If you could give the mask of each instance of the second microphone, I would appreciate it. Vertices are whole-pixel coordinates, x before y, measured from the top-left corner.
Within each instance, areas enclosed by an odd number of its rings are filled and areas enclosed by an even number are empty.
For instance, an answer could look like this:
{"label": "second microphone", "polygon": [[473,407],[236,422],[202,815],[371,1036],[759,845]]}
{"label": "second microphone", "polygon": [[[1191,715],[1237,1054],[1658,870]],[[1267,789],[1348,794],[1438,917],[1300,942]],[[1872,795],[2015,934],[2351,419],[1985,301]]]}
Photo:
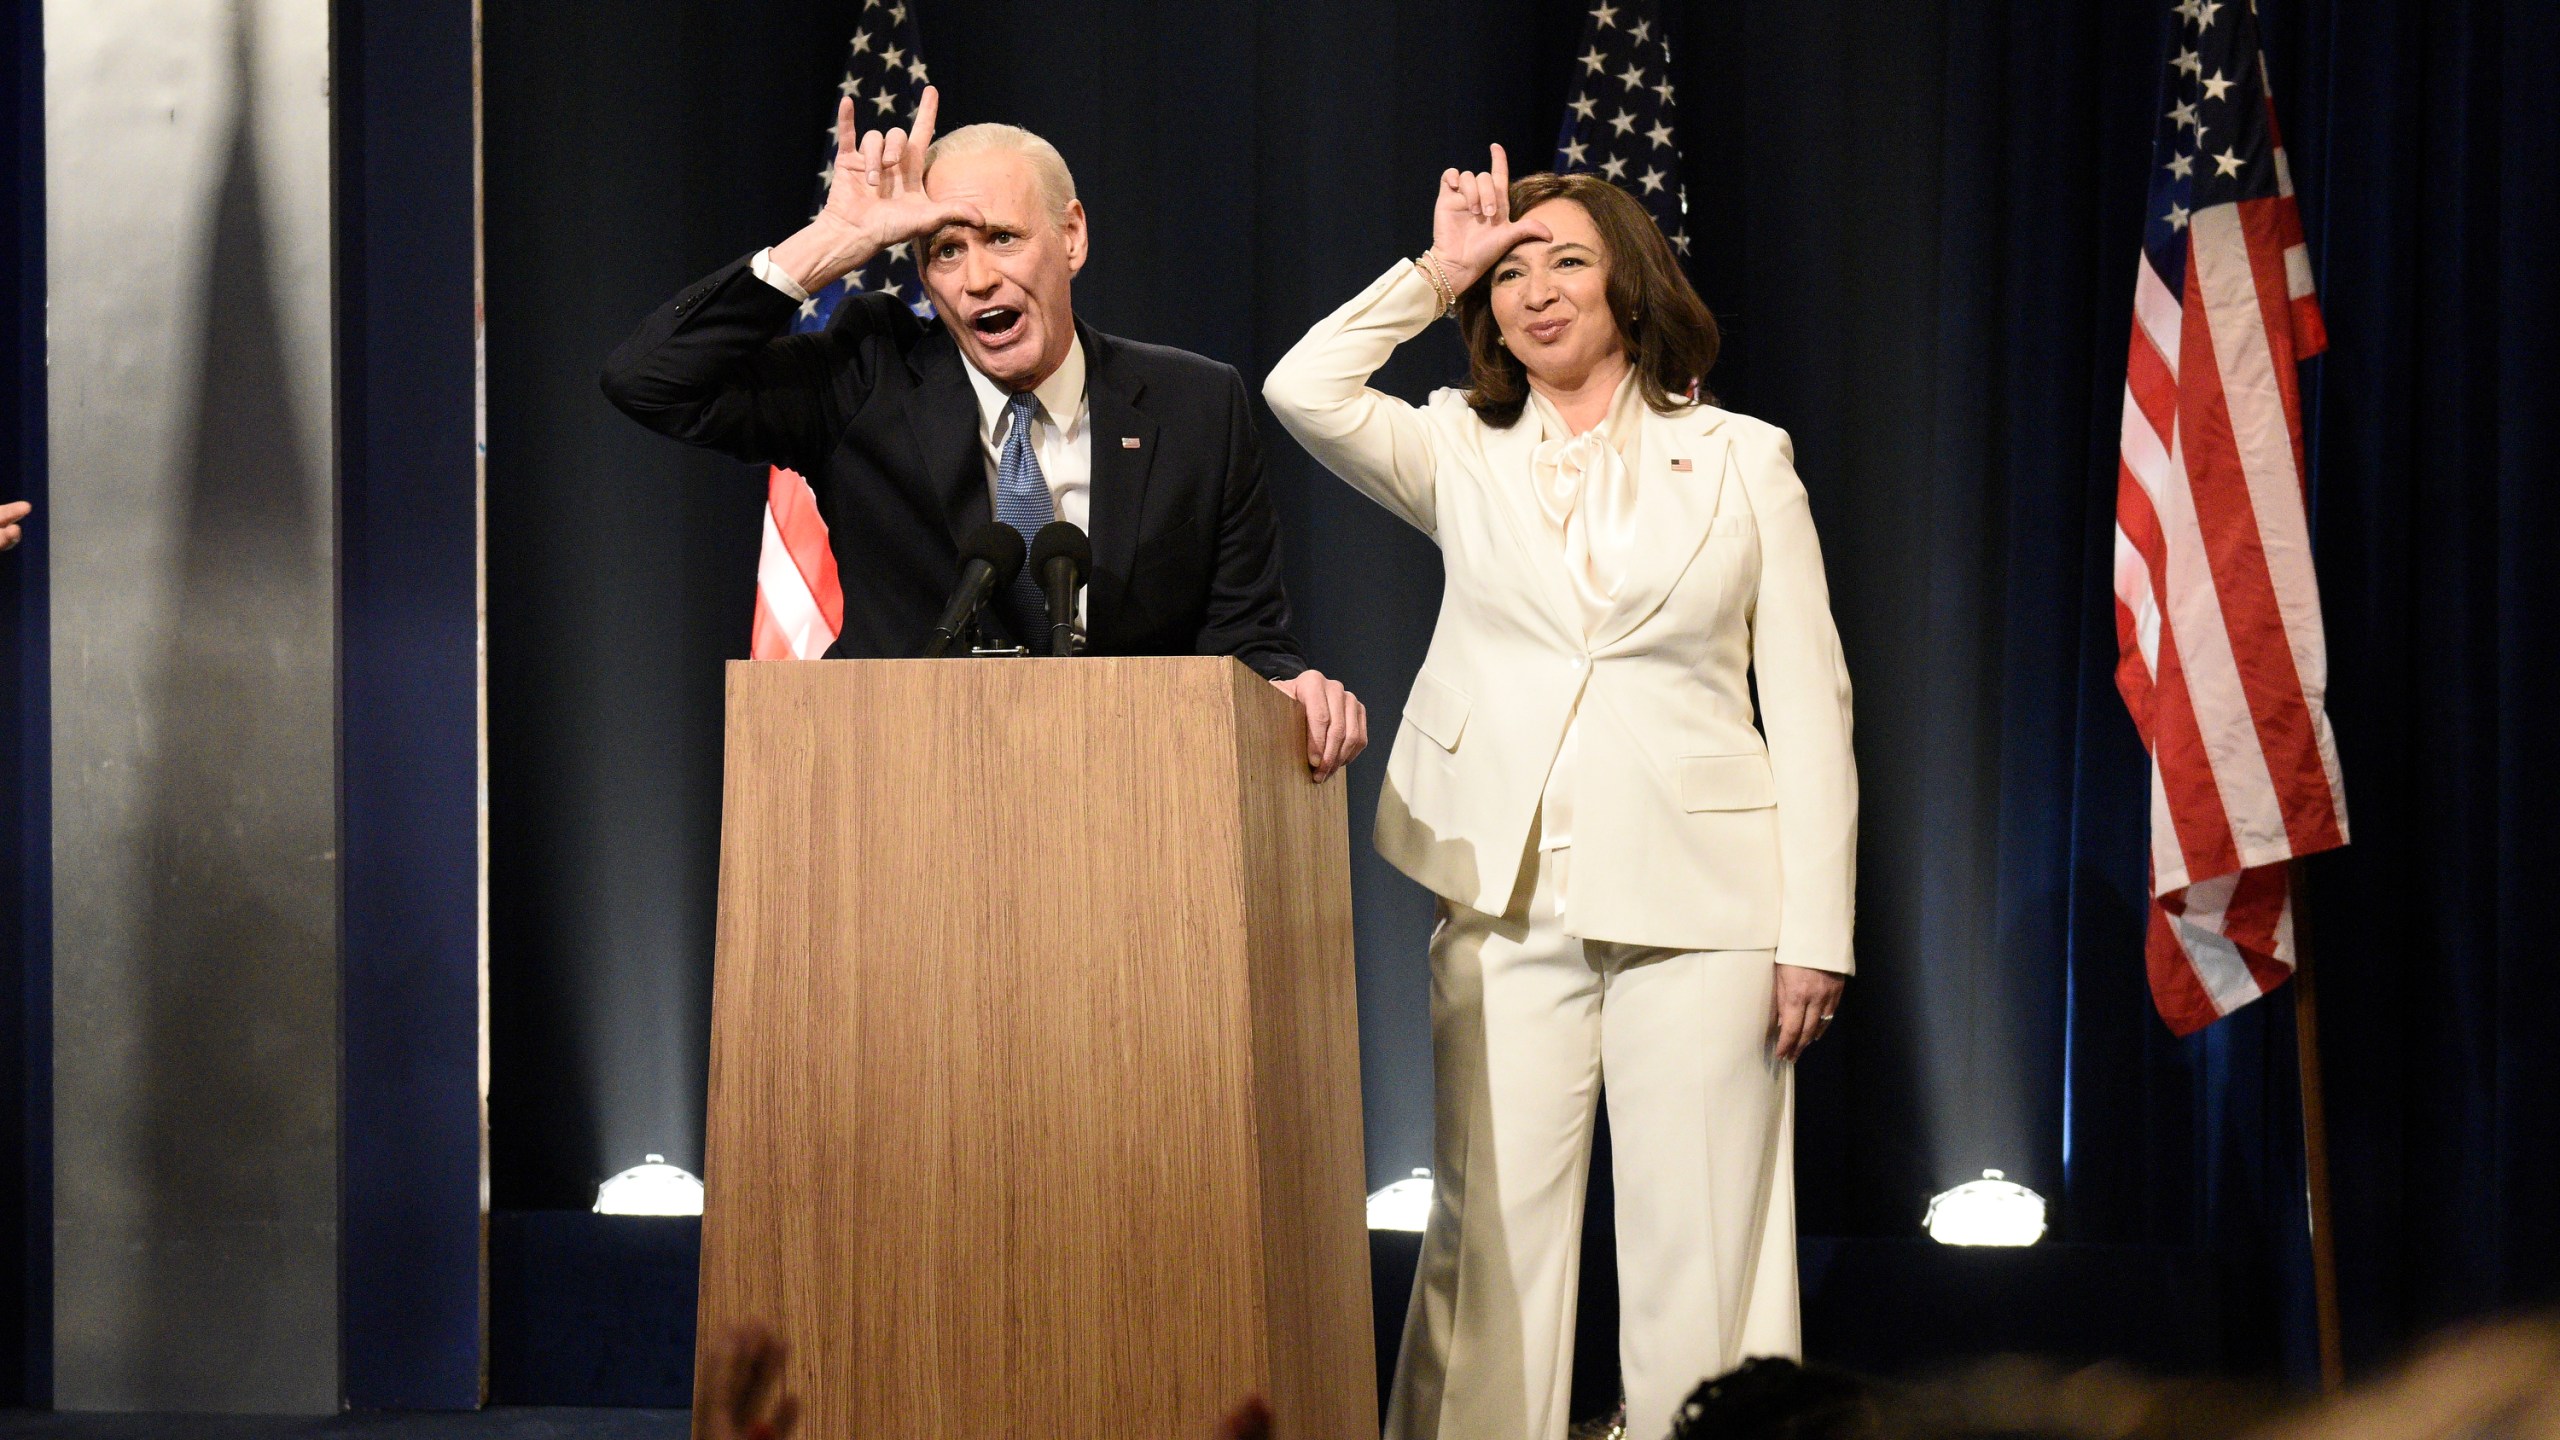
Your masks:
{"label": "second microphone", "polygon": [[1076,653],[1078,595],[1091,570],[1092,552],[1089,536],[1079,527],[1061,519],[1043,526],[1032,539],[1027,564],[1044,597],[1048,630],[1048,655],[1065,658]]}

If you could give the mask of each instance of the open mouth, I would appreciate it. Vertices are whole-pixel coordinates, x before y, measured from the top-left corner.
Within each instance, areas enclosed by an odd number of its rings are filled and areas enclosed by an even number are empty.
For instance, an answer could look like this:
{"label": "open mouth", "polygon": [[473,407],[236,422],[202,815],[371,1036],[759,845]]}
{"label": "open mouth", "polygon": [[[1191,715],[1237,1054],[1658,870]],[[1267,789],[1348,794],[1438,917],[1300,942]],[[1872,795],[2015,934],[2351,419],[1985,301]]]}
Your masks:
{"label": "open mouth", "polygon": [[1000,346],[1017,337],[1023,325],[1023,313],[1014,307],[996,306],[973,313],[969,319],[970,327],[984,344]]}

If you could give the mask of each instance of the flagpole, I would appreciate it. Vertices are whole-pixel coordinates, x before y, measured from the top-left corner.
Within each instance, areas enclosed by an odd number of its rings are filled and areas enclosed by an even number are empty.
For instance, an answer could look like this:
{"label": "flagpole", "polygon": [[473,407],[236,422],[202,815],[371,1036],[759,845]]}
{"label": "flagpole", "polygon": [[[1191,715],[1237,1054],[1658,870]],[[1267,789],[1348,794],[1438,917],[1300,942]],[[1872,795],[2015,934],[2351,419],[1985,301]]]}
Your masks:
{"label": "flagpole", "polygon": [[2334,1394],[2343,1386],[2343,1353],[2325,1109],[2312,952],[2306,920],[2308,891],[2303,859],[2289,861],[2295,967],[2293,982],[2308,1214],[2314,1278],[2316,1323],[2323,1389]]}

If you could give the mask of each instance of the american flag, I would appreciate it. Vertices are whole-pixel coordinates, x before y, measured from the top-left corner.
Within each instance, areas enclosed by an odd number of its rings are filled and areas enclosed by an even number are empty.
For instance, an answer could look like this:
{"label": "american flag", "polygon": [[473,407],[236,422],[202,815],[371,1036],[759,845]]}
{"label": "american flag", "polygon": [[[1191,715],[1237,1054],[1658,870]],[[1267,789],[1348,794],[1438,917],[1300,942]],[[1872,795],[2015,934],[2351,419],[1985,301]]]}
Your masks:
{"label": "american flag", "polygon": [[2146,951],[2155,1004],[2173,1031],[2185,1035],[2271,991],[2294,970],[2293,914],[2286,862],[2347,843],[2342,777],[2325,708],[2325,642],[2308,525],[2297,366],[2327,344],[2249,0],[2183,0],[2174,7],[2135,300],[2122,419],[2114,570],[2120,689],[2150,755],[2152,908]]}
{"label": "american flag", "polygon": [[[777,465],[770,472],[750,653],[755,660],[810,659],[821,657],[841,631],[843,600],[827,531],[806,480],[795,472]],[[838,92],[854,101],[856,122],[864,131],[911,124],[929,77],[921,54],[916,23],[906,4],[866,0]],[[903,300],[921,318],[933,313],[905,243],[882,253],[854,275],[828,285],[802,304],[793,325],[795,334],[823,329],[846,293],[860,290],[884,291]],[[834,107],[830,107],[813,215],[823,206],[835,159]]]}
{"label": "american flag", "polygon": [[1627,190],[1642,202],[1680,255],[1688,256],[1691,242],[1685,232],[1686,195],[1678,176],[1680,160],[1673,129],[1675,89],[1671,79],[1669,46],[1654,0],[1597,1],[1588,11],[1573,73],[1573,93],[1563,117],[1555,163],[1557,173],[1596,172]]}

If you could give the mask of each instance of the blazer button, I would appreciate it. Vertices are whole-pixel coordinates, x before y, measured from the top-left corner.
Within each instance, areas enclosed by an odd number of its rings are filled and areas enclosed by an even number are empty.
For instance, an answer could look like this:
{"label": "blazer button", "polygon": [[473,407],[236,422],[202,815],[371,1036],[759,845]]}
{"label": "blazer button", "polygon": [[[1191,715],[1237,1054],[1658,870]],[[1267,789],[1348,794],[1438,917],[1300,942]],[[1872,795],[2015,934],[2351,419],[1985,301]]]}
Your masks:
{"label": "blazer button", "polygon": [[1587,657],[1579,655],[1572,657],[1571,666],[1578,670],[1584,668],[1587,662]]}

